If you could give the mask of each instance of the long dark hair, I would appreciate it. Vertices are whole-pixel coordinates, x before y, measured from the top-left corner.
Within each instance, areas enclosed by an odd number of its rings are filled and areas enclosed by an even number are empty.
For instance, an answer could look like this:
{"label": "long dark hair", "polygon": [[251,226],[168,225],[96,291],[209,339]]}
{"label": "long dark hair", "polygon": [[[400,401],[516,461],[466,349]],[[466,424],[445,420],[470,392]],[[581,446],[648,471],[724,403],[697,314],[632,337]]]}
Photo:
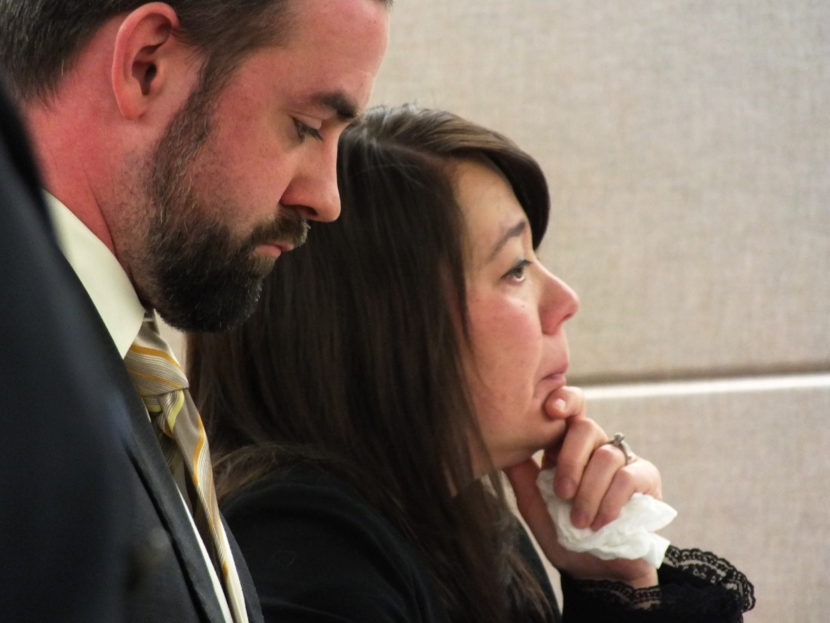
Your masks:
{"label": "long dark hair", "polygon": [[453,193],[451,165],[464,160],[484,161],[503,172],[528,216],[536,245],[546,229],[549,199],[545,179],[537,163],[506,138],[449,113],[408,107],[371,109],[341,136],[337,175],[344,211],[336,223],[315,226],[305,246],[281,257],[265,285],[260,305],[248,323],[232,333],[191,335],[188,355],[190,382],[210,434],[220,498],[277,467],[298,460],[338,466],[337,473],[347,479],[400,530],[426,561],[454,620],[504,621],[510,602],[522,604],[529,620],[551,617],[537,584],[515,554],[515,525],[505,505],[498,477],[477,482],[471,468],[471,444],[482,444],[460,360],[466,334],[464,219]]}

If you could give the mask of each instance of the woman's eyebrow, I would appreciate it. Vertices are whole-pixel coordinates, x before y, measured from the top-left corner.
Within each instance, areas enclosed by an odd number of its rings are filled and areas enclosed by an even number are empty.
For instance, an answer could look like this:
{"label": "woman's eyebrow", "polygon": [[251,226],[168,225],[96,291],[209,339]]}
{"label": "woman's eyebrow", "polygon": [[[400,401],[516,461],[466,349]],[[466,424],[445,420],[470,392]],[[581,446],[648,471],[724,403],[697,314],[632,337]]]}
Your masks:
{"label": "woman's eyebrow", "polygon": [[491,262],[508,241],[512,238],[519,236],[524,232],[528,225],[526,220],[523,219],[505,231],[503,235],[499,238],[485,262]]}

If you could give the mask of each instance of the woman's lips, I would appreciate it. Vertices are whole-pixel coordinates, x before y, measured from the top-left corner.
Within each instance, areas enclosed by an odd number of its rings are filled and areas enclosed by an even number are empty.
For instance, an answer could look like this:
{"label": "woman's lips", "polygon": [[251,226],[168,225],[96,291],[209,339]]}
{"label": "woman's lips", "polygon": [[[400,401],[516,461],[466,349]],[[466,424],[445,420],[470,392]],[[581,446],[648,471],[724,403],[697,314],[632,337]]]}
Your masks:
{"label": "woman's lips", "polygon": [[543,380],[544,382],[553,384],[555,387],[554,391],[566,385],[567,381],[566,377],[564,372],[556,372],[545,376]]}

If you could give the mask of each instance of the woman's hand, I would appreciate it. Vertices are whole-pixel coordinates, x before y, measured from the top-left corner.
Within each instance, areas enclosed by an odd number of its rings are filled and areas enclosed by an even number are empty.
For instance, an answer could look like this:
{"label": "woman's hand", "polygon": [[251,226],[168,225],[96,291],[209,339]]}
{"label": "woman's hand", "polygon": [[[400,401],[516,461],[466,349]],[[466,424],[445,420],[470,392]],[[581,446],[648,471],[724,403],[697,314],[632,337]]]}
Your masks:
{"label": "woman's hand", "polygon": [[[544,406],[552,417],[567,418],[567,431],[557,446],[546,449],[543,456],[543,467],[556,467],[554,490],[559,497],[573,502],[571,520],[576,527],[597,530],[618,517],[622,507],[636,491],[660,499],[662,495],[660,473],[653,464],[639,457],[626,466],[623,451],[607,442],[610,438],[597,423],[584,415],[584,396],[578,388],[565,387],[550,395]],[[578,579],[619,580],[638,588],[657,584],[656,570],[643,560],[628,560],[620,559],[605,561],[586,553],[569,552],[559,545],[553,523],[536,484],[540,468],[532,458],[505,470],[514,490],[519,510],[543,551],[555,567]]]}

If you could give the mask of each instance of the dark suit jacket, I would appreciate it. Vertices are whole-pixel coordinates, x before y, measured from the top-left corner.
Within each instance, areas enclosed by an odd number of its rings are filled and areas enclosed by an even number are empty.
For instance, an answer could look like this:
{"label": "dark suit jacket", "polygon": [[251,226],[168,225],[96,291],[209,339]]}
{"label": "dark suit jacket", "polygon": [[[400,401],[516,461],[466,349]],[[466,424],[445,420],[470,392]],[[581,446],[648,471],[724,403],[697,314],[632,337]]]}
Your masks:
{"label": "dark suit jacket", "polygon": [[4,558],[0,568],[0,619],[11,621],[125,621],[126,568],[123,547],[128,535],[130,499],[117,476],[130,466],[123,451],[126,441],[125,404],[106,382],[100,350],[96,351],[89,313],[72,284],[73,275],[51,237],[36,175],[18,119],[0,92],[0,362],[0,549]]}
{"label": "dark suit jacket", "polygon": [[[146,414],[111,339],[82,286],[54,242],[39,189],[40,185],[18,119],[0,92],[0,330],[0,551],[0,619],[9,621],[148,622],[178,623],[223,621],[197,541]],[[241,553],[230,535],[252,621],[262,620],[253,586]]]}

